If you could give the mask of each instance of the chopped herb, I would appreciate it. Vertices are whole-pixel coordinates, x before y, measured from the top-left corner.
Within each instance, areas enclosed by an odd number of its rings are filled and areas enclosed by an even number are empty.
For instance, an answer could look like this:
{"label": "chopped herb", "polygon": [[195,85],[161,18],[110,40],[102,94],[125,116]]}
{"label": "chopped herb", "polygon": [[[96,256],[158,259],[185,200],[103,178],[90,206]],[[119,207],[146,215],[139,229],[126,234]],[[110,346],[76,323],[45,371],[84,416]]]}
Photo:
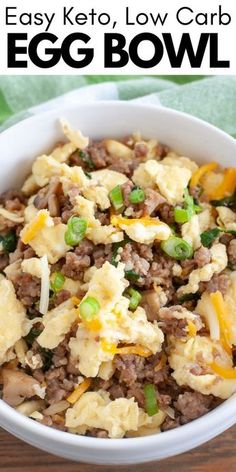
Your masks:
{"label": "chopped herb", "polygon": [[130,287],[130,289],[129,287],[125,293],[126,297],[127,295],[129,299],[129,306],[130,310],[135,311],[138,306],[142,298],[142,295],[136,290]]}
{"label": "chopped herb", "polygon": [[118,210],[122,208],[124,203],[122,190],[120,185],[118,185],[112,189],[109,193],[109,197],[112,204],[115,210]]}
{"label": "chopped herb", "polygon": [[181,304],[187,301],[198,300],[200,296],[199,293],[189,293],[182,295],[179,299],[178,297],[178,302]]}
{"label": "chopped herb", "polygon": [[231,207],[236,205],[236,191],[234,194],[228,197],[226,197],[222,199],[218,200],[213,200],[209,202],[215,207],[220,206],[222,206]]}
{"label": "chopped herb", "polygon": [[132,204],[136,204],[141,203],[145,200],[145,194],[144,190],[138,187],[137,187],[133,189],[129,195],[129,200]]}
{"label": "chopped herb", "polygon": [[222,231],[218,228],[216,227],[210,230],[206,231],[204,231],[200,236],[202,245],[205,247],[209,248],[213,241],[218,237],[221,232]]}
{"label": "chopped herb", "polygon": [[88,296],[87,298],[82,301],[79,307],[80,316],[83,320],[87,321],[91,321],[98,313],[101,307],[97,299],[93,297]]}
{"label": "chopped herb", "polygon": [[200,212],[201,211],[201,207],[200,206],[195,204],[194,201],[193,197],[189,194],[187,187],[184,191],[184,199],[183,208],[177,207],[174,209],[174,213],[175,221],[182,224],[189,221],[195,214]]}
{"label": "chopped herb", "polygon": [[136,282],[134,281],[136,281],[140,279],[140,275],[134,271],[132,270],[126,270],[125,272],[125,276],[128,280]]}
{"label": "chopped herb", "polygon": [[118,263],[116,260],[116,259],[118,255],[119,249],[124,247],[130,240],[131,239],[126,236],[125,236],[124,240],[120,242],[114,243],[113,242],[112,249],[112,255],[111,264],[117,267]]}
{"label": "chopped herb", "polygon": [[68,246],[77,246],[84,238],[86,233],[87,227],[87,223],[86,219],[76,216],[71,216],[67,224],[67,229],[65,233],[65,241]]}
{"label": "chopped herb", "polygon": [[33,327],[30,331],[27,336],[24,337],[24,339],[29,347],[31,347],[35,339],[39,336],[42,331],[43,330]]}
{"label": "chopped herb", "polygon": [[95,167],[95,166],[92,160],[89,156],[88,153],[85,152],[81,150],[78,151],[79,156],[82,160],[90,169],[94,169]]}
{"label": "chopped herb", "polygon": [[224,232],[230,234],[234,236],[236,236],[236,231],[234,230],[223,230],[222,228],[222,232]]}
{"label": "chopped herb", "polygon": [[151,416],[152,416],[158,413],[159,409],[158,405],[157,400],[155,385],[151,384],[146,384],[144,387],[145,407],[145,409],[148,415]]}
{"label": "chopped herb", "polygon": [[14,231],[11,231],[4,236],[0,236],[0,242],[3,249],[3,252],[8,253],[13,252],[16,248],[17,243],[17,239],[16,235]]}
{"label": "chopped herb", "polygon": [[170,236],[167,240],[162,242],[161,245],[161,249],[169,256],[177,260],[182,260],[189,259],[192,257],[193,253],[193,249],[191,245],[188,242],[181,238],[174,236]]}
{"label": "chopped herb", "polygon": [[43,361],[43,371],[48,371],[52,364],[53,352],[53,351],[48,349],[42,348],[40,348],[40,351],[39,351]]}
{"label": "chopped herb", "polygon": [[53,279],[51,282],[50,286],[51,290],[55,293],[59,292],[62,288],[65,282],[65,276],[60,272],[55,272],[53,275]]}
{"label": "chopped herb", "polygon": [[84,174],[90,179],[92,179],[92,175],[88,172],[84,171]]}

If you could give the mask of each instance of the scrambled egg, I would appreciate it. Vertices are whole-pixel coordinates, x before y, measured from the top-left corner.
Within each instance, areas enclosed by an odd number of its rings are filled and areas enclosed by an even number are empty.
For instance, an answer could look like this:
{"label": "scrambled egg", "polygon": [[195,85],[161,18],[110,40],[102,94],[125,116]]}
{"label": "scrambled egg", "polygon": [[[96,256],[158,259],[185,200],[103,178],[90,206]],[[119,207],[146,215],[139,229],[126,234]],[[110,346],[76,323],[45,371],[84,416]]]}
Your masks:
{"label": "scrambled egg", "polygon": [[117,229],[111,225],[102,225],[100,221],[95,218],[95,203],[81,196],[75,197],[74,212],[78,215],[87,219],[88,225],[86,234],[87,238],[91,240],[95,244],[107,244],[121,241],[124,239],[122,231],[117,231]]}
{"label": "scrambled egg", "polygon": [[89,142],[89,139],[86,137],[84,137],[80,130],[74,130],[70,127],[68,123],[63,120],[61,120],[62,129],[64,134],[68,139],[75,147],[77,149],[84,149],[88,146]]}
{"label": "scrambled egg", "polygon": [[174,166],[190,169],[192,175],[194,173],[198,170],[199,166],[196,163],[195,161],[191,160],[187,157],[181,156],[179,156],[174,153],[169,153],[161,162],[163,165]]}
{"label": "scrambled egg", "polygon": [[[183,342],[175,338],[170,352],[169,361],[171,367],[174,371],[172,374],[179,386],[188,386],[194,390],[207,395],[212,394],[217,397],[224,399],[229,398],[232,394],[236,392],[236,379],[224,379],[212,371],[209,365],[215,361],[219,364],[227,368],[232,368],[232,358],[224,350],[219,342],[211,341],[208,337],[196,336],[197,337],[191,338],[186,342]],[[194,375],[194,368],[198,368],[198,367],[203,369],[202,374]]]}
{"label": "scrambled egg", "polygon": [[150,425],[153,426],[154,420],[156,423],[156,427],[160,426],[164,419],[164,414],[159,415],[154,419],[146,414],[138,405],[133,398],[128,399],[124,398],[119,398],[113,401],[109,400],[109,394],[104,391],[99,391],[97,392],[87,392],[83,394],[81,398],[77,401],[73,407],[68,409],[66,413],[66,427],[70,428],[71,431],[79,434],[85,434],[88,429],[95,428],[103,429],[107,431],[110,438],[122,438],[129,431],[137,431],[142,427]]}
{"label": "scrambled egg", "polygon": [[0,309],[0,364],[2,364],[8,360],[14,355],[9,352],[18,340],[27,335],[31,327],[31,323],[27,318],[25,309],[20,301],[16,297],[15,291],[12,282],[4,278],[0,280],[0,298],[1,302]]}
{"label": "scrambled egg", "polygon": [[198,215],[195,215],[187,222],[183,224],[181,228],[182,238],[192,246],[194,250],[198,249],[201,245],[201,239],[200,237],[201,233],[205,231],[214,226],[214,220],[211,215],[210,209],[206,209]]}
{"label": "scrambled egg", "polygon": [[42,348],[54,349],[63,340],[65,336],[70,330],[71,326],[76,319],[78,319],[78,314],[71,299],[69,299],[50,311],[42,317],[42,322],[44,326],[44,329],[40,335],[38,336],[37,341]]}
{"label": "scrambled egg", "polygon": [[98,301],[101,307],[94,324],[85,323],[81,323],[78,327],[76,338],[71,338],[69,344],[72,358],[78,362],[78,367],[82,374],[88,377],[94,377],[98,374],[101,364],[112,360],[116,352],[116,347],[120,342],[128,344],[138,344],[147,349],[154,354],[160,351],[164,338],[163,334],[156,322],[152,323],[148,322],[144,308],[138,307],[135,312],[129,312],[129,300],[122,295],[127,286],[127,282],[124,278],[124,264],[119,264],[116,268],[107,261],[102,267],[95,272],[89,284],[89,288],[85,298],[88,296],[93,297]]}
{"label": "scrambled egg", "polygon": [[150,187],[155,188],[157,187],[162,195],[166,198],[169,203],[174,205],[183,201],[184,190],[187,186],[192,174],[190,170],[186,167],[182,167],[175,165],[164,165],[154,160],[148,160],[147,162],[140,164],[138,168],[135,170],[132,178],[135,183],[141,187],[146,188]]}
{"label": "scrambled egg", "polygon": [[69,158],[76,150],[77,149],[75,145],[70,142],[56,148],[55,148],[51,154],[51,156],[55,159],[60,163],[62,163],[67,162],[67,161]]}
{"label": "scrambled egg", "polygon": [[37,215],[39,211],[34,205],[33,203],[29,203],[28,206],[25,207],[24,214],[24,221],[26,224],[31,222]]}
{"label": "scrambled egg", "polygon": [[25,181],[21,189],[25,196],[30,196],[35,193],[39,190],[39,188],[33,175],[31,174]]}
{"label": "scrambled egg", "polygon": [[83,196],[87,199],[93,201],[101,210],[105,210],[109,208],[111,205],[108,195],[108,190],[104,187],[96,185],[91,185],[86,188],[82,190]]}
{"label": "scrambled egg", "polygon": [[220,227],[226,229],[224,230],[236,231],[236,214],[230,209],[226,207],[217,207],[216,209],[219,215],[217,219],[217,222]]}
{"label": "scrambled egg", "polygon": [[63,257],[70,248],[65,242],[65,234],[67,227],[67,225],[60,223],[55,225],[53,218],[51,218],[47,210],[40,210],[34,219],[24,227],[20,234],[21,239],[25,244],[29,244],[34,250],[39,258],[46,254],[48,259],[49,263],[53,264],[57,262],[61,257]]}
{"label": "scrambled egg", "polygon": [[219,244],[214,244],[210,250],[211,256],[211,262],[207,264],[203,267],[198,269],[193,270],[190,274],[188,284],[179,288],[177,292],[179,296],[189,293],[195,293],[198,291],[200,282],[206,282],[210,281],[214,274],[218,274],[226,268],[228,260],[225,245],[218,243]]}
{"label": "scrambled egg", "polygon": [[36,182],[39,187],[43,187],[48,184],[50,179],[55,176],[60,177],[63,185],[67,189],[68,185],[75,184],[79,188],[86,186],[89,182],[89,178],[85,175],[82,168],[78,166],[71,167],[64,163],[59,162],[51,156],[43,155],[37,158],[34,162],[32,167],[32,171],[34,178]]}
{"label": "scrambled egg", "polygon": [[118,216],[112,216],[111,223],[115,226],[117,226],[124,230],[127,235],[133,240],[140,243],[149,244],[153,243],[156,240],[167,240],[171,235],[171,231],[170,227],[166,224],[162,222],[157,218],[150,218],[146,217],[138,219],[129,219]]}
{"label": "scrambled egg", "polygon": [[30,274],[41,279],[42,274],[42,270],[41,263],[40,259],[33,257],[34,258],[25,259],[22,261],[21,266],[22,271]]}
{"label": "scrambled egg", "polygon": [[103,169],[101,170],[95,171],[91,173],[92,177],[92,179],[96,181],[101,185],[106,188],[109,193],[114,187],[116,187],[117,185],[121,185],[127,181],[128,179],[124,174],[108,169]]}

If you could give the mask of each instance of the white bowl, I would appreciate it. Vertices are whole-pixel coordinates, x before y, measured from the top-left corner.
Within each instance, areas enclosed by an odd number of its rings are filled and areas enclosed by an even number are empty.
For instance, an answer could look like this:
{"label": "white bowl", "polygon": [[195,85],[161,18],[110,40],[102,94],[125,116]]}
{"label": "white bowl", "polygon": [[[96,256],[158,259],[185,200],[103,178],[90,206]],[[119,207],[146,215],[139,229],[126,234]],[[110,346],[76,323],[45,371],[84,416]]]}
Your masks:
{"label": "white bowl", "polygon": [[[84,134],[93,138],[123,136],[138,130],[146,137],[155,138],[169,145],[182,154],[202,162],[217,161],[224,166],[235,166],[236,141],[218,129],[204,122],[190,116],[168,109],[122,102],[100,102],[41,114],[24,121],[3,132],[0,136],[0,145],[2,165],[0,176],[0,192],[20,184],[29,170],[32,160],[38,155],[53,147],[62,137],[58,118],[65,118],[75,127],[80,128]],[[147,462],[172,456],[198,446],[224,431],[236,422],[236,400],[234,395],[210,413],[188,424],[174,430],[151,436],[131,439],[101,439],[74,435],[41,425],[23,416],[0,400],[0,425],[9,432],[30,444],[57,455],[74,460],[99,464],[123,464]]]}

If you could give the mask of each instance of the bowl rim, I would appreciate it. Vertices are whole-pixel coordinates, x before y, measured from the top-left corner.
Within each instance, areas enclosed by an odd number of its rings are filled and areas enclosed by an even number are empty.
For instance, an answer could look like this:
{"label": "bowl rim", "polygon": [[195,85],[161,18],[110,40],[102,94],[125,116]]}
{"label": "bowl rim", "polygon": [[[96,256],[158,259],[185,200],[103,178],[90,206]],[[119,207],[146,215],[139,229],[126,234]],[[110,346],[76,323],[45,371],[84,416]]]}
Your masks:
{"label": "bowl rim", "polygon": [[[148,458],[145,461],[155,460],[155,455],[150,458],[149,452],[153,446],[163,447],[163,455],[161,451],[157,457],[170,457],[193,448],[211,439],[233,425],[236,421],[236,396],[235,394],[213,410],[199,418],[187,424],[172,430],[141,437],[118,439],[89,437],[56,430],[56,429],[43,425],[23,415],[8,405],[2,400],[0,400],[0,424],[3,428],[27,441],[27,436],[30,435],[38,439],[50,440],[52,443],[63,446],[68,445],[76,447],[80,446],[86,451],[96,450],[101,451],[107,450],[117,452],[133,452],[138,448],[147,449]],[[55,118],[68,112],[84,109],[104,108],[111,109],[115,107],[124,108],[130,108],[140,110],[144,109],[189,121],[202,127],[207,128],[234,146],[236,151],[236,140],[224,131],[211,124],[189,114],[166,107],[155,105],[125,101],[110,100],[106,101],[91,102],[87,104],[73,105],[55,108],[49,111],[44,111],[26,118],[14,124],[0,133],[0,145],[2,136],[6,136],[17,128],[23,127],[29,123],[33,125],[41,117]],[[194,438],[192,434],[194,427]],[[16,426],[17,431],[13,431]],[[43,448],[40,444],[38,447]]]}

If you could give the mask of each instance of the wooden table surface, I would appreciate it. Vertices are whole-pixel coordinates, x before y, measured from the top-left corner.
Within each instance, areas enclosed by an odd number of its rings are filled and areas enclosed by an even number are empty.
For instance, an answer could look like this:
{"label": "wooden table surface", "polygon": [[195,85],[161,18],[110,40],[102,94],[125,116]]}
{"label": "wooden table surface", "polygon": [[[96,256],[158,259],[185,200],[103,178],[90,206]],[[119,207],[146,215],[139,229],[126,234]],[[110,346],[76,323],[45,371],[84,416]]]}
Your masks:
{"label": "wooden table surface", "polygon": [[183,454],[176,457],[158,462],[136,466],[114,466],[110,467],[90,465],[76,463],[62,459],[40,451],[22,442],[0,429],[0,471],[5,472],[236,472],[236,426],[235,426],[217,438],[198,448],[188,453]]}

